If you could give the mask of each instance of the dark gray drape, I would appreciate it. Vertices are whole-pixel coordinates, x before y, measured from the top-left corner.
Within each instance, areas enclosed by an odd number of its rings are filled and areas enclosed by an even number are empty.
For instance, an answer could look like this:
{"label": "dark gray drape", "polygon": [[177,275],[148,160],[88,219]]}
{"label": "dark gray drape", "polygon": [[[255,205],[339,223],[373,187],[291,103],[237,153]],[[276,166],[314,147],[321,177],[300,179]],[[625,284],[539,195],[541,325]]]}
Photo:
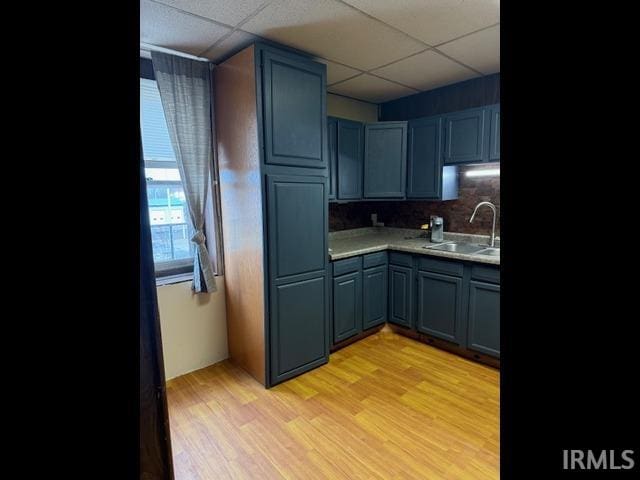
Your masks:
{"label": "dark gray drape", "polygon": [[213,164],[211,98],[212,90],[209,63],[151,51],[153,67],[173,148],[175,153],[192,225],[195,233],[191,240],[197,246],[194,260],[193,291],[198,292],[213,292],[217,289],[213,268],[207,248],[204,232],[204,217],[206,202],[212,179]]}

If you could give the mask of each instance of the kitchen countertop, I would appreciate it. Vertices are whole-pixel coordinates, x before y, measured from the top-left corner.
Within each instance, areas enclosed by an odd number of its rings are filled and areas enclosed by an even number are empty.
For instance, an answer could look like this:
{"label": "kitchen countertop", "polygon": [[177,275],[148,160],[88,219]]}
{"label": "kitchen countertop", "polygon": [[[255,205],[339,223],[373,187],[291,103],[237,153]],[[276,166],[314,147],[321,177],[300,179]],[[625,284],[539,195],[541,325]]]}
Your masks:
{"label": "kitchen countertop", "polygon": [[[466,254],[428,249],[422,247],[438,244],[429,241],[428,237],[418,237],[424,233],[420,230],[385,227],[368,227],[329,233],[329,257],[332,261],[384,250],[389,250],[469,261],[487,264],[500,265],[500,256],[496,257],[485,255]],[[473,235],[448,232],[444,232],[443,237],[445,242],[450,241],[457,241],[484,244],[488,244],[490,237],[486,235]],[[499,237],[496,237],[496,247],[500,246]]]}

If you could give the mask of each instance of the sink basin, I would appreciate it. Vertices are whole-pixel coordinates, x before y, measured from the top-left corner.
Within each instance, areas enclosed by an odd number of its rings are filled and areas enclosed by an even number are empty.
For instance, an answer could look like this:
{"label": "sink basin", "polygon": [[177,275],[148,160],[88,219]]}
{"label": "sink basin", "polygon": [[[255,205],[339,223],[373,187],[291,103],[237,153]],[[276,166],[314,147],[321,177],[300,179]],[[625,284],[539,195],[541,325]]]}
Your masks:
{"label": "sink basin", "polygon": [[480,251],[475,254],[477,255],[481,255],[496,256],[500,257],[500,248],[487,248],[485,249]]}
{"label": "sink basin", "polygon": [[481,245],[474,244],[468,243],[460,243],[453,242],[449,243],[445,243],[434,246],[427,246],[423,248],[434,250],[445,251],[464,254],[474,254],[481,251],[486,249],[486,247]]}

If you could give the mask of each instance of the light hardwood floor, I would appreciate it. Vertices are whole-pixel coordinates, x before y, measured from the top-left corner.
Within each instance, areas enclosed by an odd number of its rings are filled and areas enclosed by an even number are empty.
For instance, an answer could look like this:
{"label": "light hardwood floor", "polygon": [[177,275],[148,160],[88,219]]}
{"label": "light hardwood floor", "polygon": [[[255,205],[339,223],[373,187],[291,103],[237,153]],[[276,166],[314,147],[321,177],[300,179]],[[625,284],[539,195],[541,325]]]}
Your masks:
{"label": "light hardwood floor", "polygon": [[430,479],[499,479],[499,371],[384,330],[332,354],[328,364],[268,390],[227,360],[169,381],[167,387],[174,465],[176,480],[197,479]]}

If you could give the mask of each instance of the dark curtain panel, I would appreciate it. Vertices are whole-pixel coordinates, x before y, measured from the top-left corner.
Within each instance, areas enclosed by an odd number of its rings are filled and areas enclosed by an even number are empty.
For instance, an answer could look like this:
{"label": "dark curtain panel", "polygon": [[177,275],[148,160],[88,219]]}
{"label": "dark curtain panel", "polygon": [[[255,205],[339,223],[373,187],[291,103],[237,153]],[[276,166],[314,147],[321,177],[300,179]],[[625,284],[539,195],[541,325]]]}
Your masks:
{"label": "dark curtain panel", "polygon": [[171,450],[170,435],[165,386],[165,379],[159,318],[157,303],[154,265],[150,232],[149,216],[141,139],[139,137],[140,146],[140,308],[140,480],[174,480]]}

